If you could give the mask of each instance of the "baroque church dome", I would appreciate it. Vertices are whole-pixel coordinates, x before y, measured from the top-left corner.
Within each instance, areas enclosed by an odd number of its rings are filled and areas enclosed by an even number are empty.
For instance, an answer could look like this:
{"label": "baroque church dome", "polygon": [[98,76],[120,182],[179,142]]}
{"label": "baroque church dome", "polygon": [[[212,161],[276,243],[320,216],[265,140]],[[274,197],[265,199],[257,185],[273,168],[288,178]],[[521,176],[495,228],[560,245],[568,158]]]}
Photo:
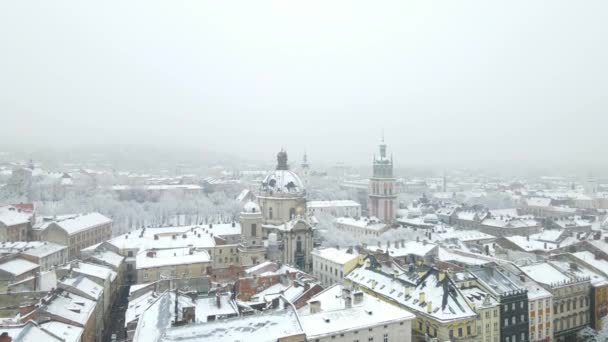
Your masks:
{"label": "baroque church dome", "polygon": [[284,151],[280,151],[277,156],[277,165],[276,169],[268,173],[262,182],[261,186],[261,190],[265,192],[282,194],[297,193],[305,192],[304,184],[298,175],[294,172],[289,170],[287,163],[287,153]]}

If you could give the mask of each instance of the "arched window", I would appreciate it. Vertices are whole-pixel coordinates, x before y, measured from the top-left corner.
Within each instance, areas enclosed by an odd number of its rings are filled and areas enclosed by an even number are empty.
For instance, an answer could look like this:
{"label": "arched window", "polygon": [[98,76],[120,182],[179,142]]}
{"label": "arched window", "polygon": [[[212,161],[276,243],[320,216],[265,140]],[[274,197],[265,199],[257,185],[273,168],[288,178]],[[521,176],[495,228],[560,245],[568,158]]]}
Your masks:
{"label": "arched window", "polygon": [[271,207],[269,207],[269,211],[268,213],[269,219],[273,219],[273,208]]}

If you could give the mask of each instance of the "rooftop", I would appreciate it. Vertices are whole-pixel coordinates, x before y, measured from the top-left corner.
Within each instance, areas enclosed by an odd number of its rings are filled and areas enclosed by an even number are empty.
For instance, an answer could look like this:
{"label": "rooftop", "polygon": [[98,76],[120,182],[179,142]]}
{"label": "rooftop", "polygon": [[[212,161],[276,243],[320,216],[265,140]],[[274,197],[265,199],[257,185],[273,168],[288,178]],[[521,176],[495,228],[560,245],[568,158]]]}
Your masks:
{"label": "rooftop", "polygon": [[341,249],[337,248],[332,247],[328,248],[323,248],[315,249],[310,253],[324,259],[325,259],[338,264],[343,265],[353,260],[358,258],[358,253],[351,248],[343,248]]}
{"label": "rooftop", "polygon": [[16,258],[0,264],[0,270],[4,271],[15,276],[23,274],[33,270],[40,267],[39,265],[31,262],[27,260],[19,258]]}
{"label": "rooftop", "polygon": [[195,251],[190,248],[175,248],[173,249],[167,249],[151,251],[142,251],[137,254],[136,259],[136,269],[144,269],[156,267],[190,264],[199,263],[207,263],[211,261],[211,257],[207,251]]}
{"label": "rooftop", "polygon": [[56,224],[70,235],[89,229],[103,225],[112,223],[111,219],[99,213],[94,212],[92,213],[84,214],[69,218],[55,221]]}

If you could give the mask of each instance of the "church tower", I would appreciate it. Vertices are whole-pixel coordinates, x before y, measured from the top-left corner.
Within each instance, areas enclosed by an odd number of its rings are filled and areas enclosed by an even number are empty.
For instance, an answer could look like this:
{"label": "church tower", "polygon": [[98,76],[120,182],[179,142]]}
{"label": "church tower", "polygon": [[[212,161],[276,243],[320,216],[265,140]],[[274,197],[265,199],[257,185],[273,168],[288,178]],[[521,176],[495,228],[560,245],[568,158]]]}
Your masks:
{"label": "church tower", "polygon": [[255,203],[250,201],[244,205],[243,209],[240,215],[241,233],[241,242],[238,247],[241,266],[250,267],[265,261],[265,250],[263,242],[263,234],[262,229],[263,219],[260,207]]}
{"label": "church tower", "polygon": [[368,203],[369,215],[375,217],[388,224],[393,224],[396,213],[396,180],[393,175],[393,160],[387,156],[387,146],[383,137],[379,147],[380,154],[377,158],[374,154],[373,165],[373,175],[369,183],[369,196]]}
{"label": "church tower", "polygon": [[310,168],[310,164],[308,161],[307,153],[305,152],[303,156],[303,159],[301,165],[301,172],[302,176],[305,186],[309,186]]}

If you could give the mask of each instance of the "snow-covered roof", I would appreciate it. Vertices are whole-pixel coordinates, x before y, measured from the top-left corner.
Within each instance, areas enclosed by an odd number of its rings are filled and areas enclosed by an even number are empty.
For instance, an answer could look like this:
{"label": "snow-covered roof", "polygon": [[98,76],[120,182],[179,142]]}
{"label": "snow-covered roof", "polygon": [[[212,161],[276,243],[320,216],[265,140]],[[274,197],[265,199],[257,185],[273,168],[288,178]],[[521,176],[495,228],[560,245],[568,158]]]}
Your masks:
{"label": "snow-covered roof", "polygon": [[32,217],[32,213],[25,212],[14,206],[10,205],[8,206],[0,206],[0,223],[6,226],[12,226],[29,223]]}
{"label": "snow-covered roof", "polygon": [[219,306],[218,303],[218,298],[215,296],[195,298],[195,312],[196,322],[207,322],[209,316],[215,316],[216,318],[238,316],[239,311],[231,297],[230,293],[219,295]]}
{"label": "snow-covered roof", "polygon": [[[78,262],[72,269],[74,272],[104,280],[109,278],[112,282],[117,278],[117,273],[111,269],[107,267],[90,263]],[[64,267],[71,267],[69,265]]]}
{"label": "snow-covered roof", "polygon": [[118,254],[108,250],[104,250],[106,251],[100,251],[90,256],[90,259],[105,263],[114,267],[115,268],[119,268],[125,258],[122,256]]}
{"label": "snow-covered roof", "polygon": [[97,302],[74,294],[64,291],[46,305],[46,311],[50,313],[85,326],[93,312]]}
{"label": "snow-covered roof", "polygon": [[23,253],[23,254],[32,256],[42,258],[55,253],[59,252],[59,251],[67,249],[67,247],[63,245],[58,244],[51,242],[44,241],[41,245],[27,249]]}
{"label": "snow-covered roof", "polygon": [[27,260],[19,258],[16,258],[0,264],[0,270],[16,276],[26,273],[40,267],[39,265],[31,262]]}
{"label": "snow-covered roof", "polygon": [[340,207],[361,207],[361,205],[355,201],[351,200],[330,200],[326,201],[308,201],[307,204],[307,208],[319,208]]}
{"label": "snow-covered roof", "polygon": [[340,217],[335,220],[337,224],[349,226],[366,229],[370,230],[379,231],[386,229],[388,226],[384,223],[380,222],[377,218],[368,218],[364,217],[357,219],[349,217]]}
{"label": "snow-covered roof", "polygon": [[292,273],[303,273],[298,269],[289,265],[283,264],[279,264],[275,262],[270,261],[266,261],[251,267],[245,270],[245,274],[250,275],[262,276],[279,275],[286,274],[287,272]]}
{"label": "snow-covered roof", "polygon": [[534,227],[539,226],[538,222],[533,219],[525,219],[506,217],[496,217],[492,218],[484,219],[481,224],[485,226],[497,227],[502,228],[517,228]]}
{"label": "snow-covered roof", "polygon": [[558,248],[562,248],[579,242],[576,238],[572,237],[568,237],[559,243],[553,243],[539,240],[540,234],[533,234],[529,236],[509,236],[505,238],[520,248],[524,251],[528,252],[541,251],[547,252]]}
{"label": "snow-covered roof", "polygon": [[461,288],[460,290],[466,299],[476,308],[485,308],[492,307],[498,305],[498,302],[496,298],[486,291],[481,289],[477,286],[471,286],[473,287]]}
{"label": "snow-covered roof", "polygon": [[339,249],[332,247],[328,248],[324,248],[314,249],[311,254],[338,264],[343,265],[353,260],[358,258],[358,253],[352,249],[344,248]]}
{"label": "snow-covered roof", "polygon": [[394,241],[387,249],[387,244],[381,244],[380,246],[372,245],[368,246],[367,250],[374,252],[380,250],[384,252],[388,250],[390,257],[402,257],[410,255],[414,255],[420,257],[424,257],[426,256],[437,247],[437,245],[429,242],[405,241],[402,243],[398,241]]}
{"label": "snow-covered roof", "polygon": [[563,272],[571,276],[579,278],[588,278],[593,286],[604,286],[608,285],[608,279],[604,276],[583,265],[576,263],[571,262],[564,260],[552,260],[551,264],[558,268]]}
{"label": "snow-covered roof", "polygon": [[563,282],[567,282],[572,279],[549,263],[540,263],[526,266],[519,267],[524,273],[535,281],[544,284],[548,285],[552,285]]}
{"label": "snow-covered roof", "polygon": [[212,248],[216,246],[215,238],[212,235],[216,225],[213,225],[214,228],[195,226],[171,227],[139,229],[130,232],[116,237],[107,241],[119,249],[135,249],[139,250],[180,248],[190,246],[194,248]]}
{"label": "snow-covered roof", "polygon": [[[68,324],[56,321],[50,321],[40,324],[41,328],[52,333],[60,338],[65,342],[80,342],[82,334],[84,330],[83,328]],[[33,342],[41,342],[41,340],[37,340]]]}
{"label": "snow-covered roof", "polygon": [[438,260],[445,262],[456,262],[467,265],[482,265],[490,263],[490,261],[470,256],[461,255],[444,248],[440,247],[438,251]]}
{"label": "snow-covered roof", "polygon": [[103,292],[103,288],[93,281],[89,279],[82,275],[71,278],[67,278],[60,281],[60,284],[67,287],[71,287],[79,290],[94,298],[95,300],[99,300]]}
{"label": "snow-covered roof", "polygon": [[262,186],[261,187],[262,191],[276,193],[299,193],[304,191],[304,185],[299,176],[295,172],[288,170],[274,170],[269,172],[262,182]]}
{"label": "snow-covered roof", "polygon": [[575,217],[560,218],[553,221],[553,223],[563,229],[567,229],[585,227],[590,227],[592,223],[590,221],[583,219],[579,216],[573,216]]}
{"label": "snow-covered roof", "polygon": [[[268,310],[260,314],[249,315],[240,317],[205,323],[195,324],[191,324],[180,327],[175,327],[167,330],[159,341],[205,342],[207,341],[222,342],[248,341],[263,342],[274,342],[284,337],[300,335],[304,334],[296,313],[292,306],[287,305],[283,308],[275,310]],[[152,337],[154,333],[146,334],[146,337],[138,340],[134,338],[134,342],[155,341]]]}
{"label": "snow-covered roof", "polygon": [[51,342],[56,341],[61,341],[53,331],[46,330],[32,321],[28,321],[27,323],[19,325],[6,325],[0,326],[0,333],[6,332],[12,339],[12,341],[19,342],[36,342],[47,341]]}
{"label": "snow-covered roof", "polygon": [[404,309],[387,303],[364,293],[361,293],[362,299],[356,302],[352,297],[354,293],[346,295],[351,297],[351,303],[350,308],[346,306],[345,299],[342,292],[344,287],[340,285],[335,285],[311,298],[308,302],[316,301],[320,301],[320,311],[316,313],[311,313],[309,307],[304,307],[299,310],[300,321],[303,329],[308,339],[312,340],[350,331],[410,320],[415,319],[415,315]]}
{"label": "snow-covered roof", "polygon": [[551,205],[551,199],[549,198],[534,197],[526,199],[526,203],[528,206],[543,207],[547,207]]}
{"label": "snow-covered roof", "polygon": [[200,263],[207,263],[211,261],[211,257],[207,251],[194,251],[190,248],[177,248],[173,249],[168,249],[152,251],[140,251],[136,257],[136,269],[143,269],[166,266],[170,266]]}
{"label": "snow-covered roof", "polygon": [[588,251],[582,251],[580,252],[572,253],[573,256],[587,264],[593,267],[597,270],[601,272],[604,276],[608,276],[608,261],[600,258],[596,258],[594,254]]}
{"label": "snow-covered roof", "polygon": [[152,290],[151,290],[141,295],[136,298],[129,301],[127,309],[125,313],[125,327],[130,323],[138,319],[156,300],[160,296]]}
{"label": "snow-covered roof", "polygon": [[[417,286],[413,288],[391,277],[363,267],[359,267],[348,274],[347,279],[360,287],[364,287],[397,303],[404,306],[418,314],[431,317],[442,322],[446,322],[475,317],[475,312],[470,308],[462,294],[450,279],[439,280],[439,273],[432,271],[426,274]],[[447,287],[447,292],[443,291],[446,289],[443,285],[444,280],[448,282]],[[431,312],[428,314],[428,304],[431,303]],[[421,297],[424,297],[424,301],[420,302]],[[443,304],[445,295],[445,307]]]}
{"label": "snow-covered roof", "polygon": [[112,223],[111,219],[97,212],[90,213],[81,215],[63,220],[55,221],[56,224],[70,235],[72,235],[85,230]]}

